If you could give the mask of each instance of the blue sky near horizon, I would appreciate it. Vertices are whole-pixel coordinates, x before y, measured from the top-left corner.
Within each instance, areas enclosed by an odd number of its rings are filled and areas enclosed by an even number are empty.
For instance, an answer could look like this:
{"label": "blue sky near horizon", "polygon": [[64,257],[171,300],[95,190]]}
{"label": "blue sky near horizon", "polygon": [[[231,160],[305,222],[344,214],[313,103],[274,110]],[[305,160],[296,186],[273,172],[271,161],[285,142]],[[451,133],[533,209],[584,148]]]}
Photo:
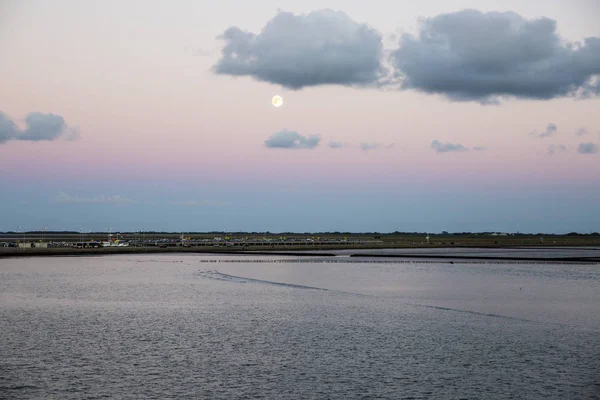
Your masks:
{"label": "blue sky near horizon", "polygon": [[[552,1],[433,0],[388,2],[268,0],[243,6],[239,2],[110,0],[96,3],[62,0],[54,2],[8,0],[0,3],[0,53],[7,62],[0,65],[0,231],[51,229],[201,231],[429,231],[583,232],[600,231],[600,28],[600,3],[594,0]],[[285,99],[282,107],[273,107],[270,99],[277,93]]]}
{"label": "blue sky near horizon", "polygon": [[[412,191],[396,189],[358,193],[351,189],[332,191],[325,197],[322,190],[292,189],[269,190],[241,188],[237,191],[211,189],[213,199],[200,201],[182,200],[190,197],[201,198],[201,195],[148,197],[142,195],[134,198],[124,196],[109,198],[74,195],[61,192],[51,199],[31,195],[1,200],[18,205],[11,212],[14,227],[2,223],[0,231],[11,231],[21,227],[26,230],[36,230],[44,226],[54,230],[78,230],[82,227],[87,231],[130,231],[145,230],[184,231],[269,231],[273,232],[348,231],[354,232],[369,231],[385,232],[402,231],[436,232],[447,231],[494,231],[532,233],[545,232],[566,233],[574,231],[588,233],[598,230],[598,213],[587,213],[600,203],[600,194],[594,189],[559,190],[552,188],[541,189],[535,197],[525,191],[441,189],[431,188]],[[31,201],[16,200],[27,196]]]}

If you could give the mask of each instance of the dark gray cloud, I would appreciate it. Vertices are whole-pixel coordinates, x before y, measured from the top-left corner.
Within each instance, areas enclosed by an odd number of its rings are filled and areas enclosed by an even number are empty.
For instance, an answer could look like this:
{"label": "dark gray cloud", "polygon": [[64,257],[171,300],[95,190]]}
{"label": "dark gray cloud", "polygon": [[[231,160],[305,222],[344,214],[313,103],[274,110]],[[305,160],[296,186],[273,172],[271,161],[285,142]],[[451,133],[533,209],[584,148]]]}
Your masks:
{"label": "dark gray cloud", "polygon": [[344,143],[335,141],[330,141],[328,145],[330,148],[337,149],[341,148],[346,147]]}
{"label": "dark gray cloud", "polygon": [[470,150],[461,144],[446,143],[442,143],[438,140],[434,140],[431,144],[431,148],[435,150],[437,153],[456,152],[465,152]]}
{"label": "dark gray cloud", "polygon": [[443,14],[423,20],[418,35],[404,34],[400,40],[400,47],[392,52],[391,61],[396,69],[395,73],[403,89],[414,89],[428,93],[445,95],[452,100],[497,103],[500,96],[536,99],[549,99],[561,97],[587,97],[600,95],[600,37],[588,37],[581,43],[570,43],[559,37],[556,28],[556,21],[546,18],[528,20],[513,12],[492,12],[484,13],[474,10],[464,10],[455,13]]}
{"label": "dark gray cloud", "polygon": [[582,136],[587,135],[588,132],[586,128],[582,127],[583,128],[579,128],[575,133],[576,136]]}
{"label": "dark gray cloud", "polygon": [[269,137],[264,143],[267,148],[297,149],[312,149],[318,146],[320,139],[320,135],[314,135],[304,136],[294,131],[289,131],[285,129],[276,133]]}
{"label": "dark gray cloud", "polygon": [[545,130],[540,133],[539,134],[537,130],[530,133],[530,136],[541,138],[544,138],[554,136],[557,132],[557,125],[553,123],[548,123],[548,124]]}
{"label": "dark gray cloud", "polygon": [[16,124],[3,113],[0,111],[0,143],[4,143],[10,140],[33,141],[52,141],[64,135],[67,140],[75,140],[80,136],[76,130],[69,128],[62,116],[50,113],[33,112],[28,114],[25,119],[26,129],[19,129]]}
{"label": "dark gray cloud", "polygon": [[579,147],[578,148],[578,153],[583,154],[594,154],[598,153],[599,149],[597,144],[590,142],[586,142],[588,143],[580,143]]}
{"label": "dark gray cloud", "polygon": [[280,12],[264,26],[260,34],[251,33],[234,26],[227,29],[219,38],[225,41],[221,58],[213,68],[215,73],[236,76],[248,76],[257,80],[281,85],[291,89],[301,89],[305,87],[330,84],[347,85],[372,85],[384,74],[381,62],[383,47],[381,34],[367,25],[355,22],[342,12],[326,9],[298,15],[288,12]]}
{"label": "dark gray cloud", "polygon": [[550,144],[552,145],[548,145],[547,152],[549,154],[554,154],[558,153],[565,152],[567,151],[567,147],[561,144]]}

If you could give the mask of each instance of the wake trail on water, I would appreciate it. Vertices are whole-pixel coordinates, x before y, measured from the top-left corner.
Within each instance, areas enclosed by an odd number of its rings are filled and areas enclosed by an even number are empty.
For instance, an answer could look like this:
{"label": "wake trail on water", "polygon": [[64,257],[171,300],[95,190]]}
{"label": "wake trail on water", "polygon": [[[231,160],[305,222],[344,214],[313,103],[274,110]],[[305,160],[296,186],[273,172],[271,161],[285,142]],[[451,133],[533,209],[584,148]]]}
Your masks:
{"label": "wake trail on water", "polygon": [[535,323],[539,322],[533,320],[516,317],[509,316],[498,314],[480,312],[468,310],[447,307],[430,305],[414,303],[410,303],[406,302],[405,304],[413,306],[434,309],[444,311],[450,311],[469,314],[489,317],[496,318],[507,319],[525,322]]}
{"label": "wake trail on water", "polygon": [[[296,289],[324,291],[329,292],[356,296],[376,298],[383,298],[380,296],[342,291],[318,287],[294,284],[243,277],[222,273],[215,269],[207,269],[198,271],[193,275],[209,279],[237,283],[255,283]],[[488,317],[506,319],[527,322],[537,322],[537,321],[516,317],[509,316],[498,314],[488,313],[447,307],[423,304],[401,301],[406,305],[417,307],[433,309],[443,311],[449,311]]]}
{"label": "wake trail on water", "polygon": [[239,283],[253,283],[298,289],[323,291],[353,295],[358,296],[365,296],[374,297],[368,295],[357,293],[348,292],[324,288],[302,285],[279,282],[243,277],[227,274],[220,272],[215,269],[208,269],[206,270],[201,270],[194,274],[194,275],[209,279]]}

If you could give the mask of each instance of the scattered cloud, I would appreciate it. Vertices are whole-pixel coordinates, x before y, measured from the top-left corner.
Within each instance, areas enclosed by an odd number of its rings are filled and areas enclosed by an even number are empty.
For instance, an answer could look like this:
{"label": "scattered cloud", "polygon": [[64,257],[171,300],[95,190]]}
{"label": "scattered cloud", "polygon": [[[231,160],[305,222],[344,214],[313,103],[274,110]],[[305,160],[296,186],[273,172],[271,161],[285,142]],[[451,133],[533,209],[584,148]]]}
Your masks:
{"label": "scattered cloud", "polygon": [[487,149],[487,147],[477,146],[476,146],[472,148],[472,150],[477,151],[486,151]]}
{"label": "scattered cloud", "polygon": [[599,149],[597,144],[590,142],[586,142],[588,143],[580,143],[579,147],[578,148],[578,153],[583,154],[594,154],[598,153]]}
{"label": "scattered cloud", "polygon": [[63,136],[68,140],[75,140],[79,138],[79,132],[69,127],[62,116],[50,113],[32,112],[27,115],[25,119],[26,129],[21,129],[4,113],[0,111],[0,143],[4,143],[11,140],[22,141],[51,141]]}
{"label": "scattered cloud", "polygon": [[395,78],[400,79],[402,89],[413,89],[432,94],[441,94],[454,101],[477,101],[483,104],[497,104],[500,97],[510,97],[534,99],[550,99],[564,97],[583,98],[600,95],[600,37],[587,37],[582,44],[569,42],[558,36],[555,20],[547,18],[527,19],[513,12],[482,12],[475,10],[464,10],[440,15],[422,20],[418,35],[405,34],[400,37],[399,48],[391,52],[391,61],[395,68]]}
{"label": "scattered cloud", "polygon": [[537,131],[530,132],[530,136],[540,138],[544,138],[554,136],[557,132],[557,125],[553,123],[548,123],[547,128],[539,134]]}
{"label": "scattered cloud", "polygon": [[545,137],[549,137],[555,135],[557,131],[557,125],[552,123],[549,123],[547,126],[546,130],[542,132],[539,136],[543,138]]}
{"label": "scattered cloud", "polygon": [[0,144],[10,140],[14,140],[19,134],[19,129],[12,120],[9,119],[4,113],[0,112]]}
{"label": "scattered cloud", "polygon": [[274,134],[267,139],[264,143],[267,148],[301,149],[312,149],[318,146],[321,139],[319,135],[314,135],[304,136],[294,131],[289,131],[285,129]]}
{"label": "scattered cloud", "polygon": [[446,143],[442,143],[438,140],[434,140],[431,144],[431,148],[435,150],[437,153],[456,152],[465,152],[469,150],[469,149],[461,144]]}
{"label": "scattered cloud", "polygon": [[384,72],[381,62],[383,51],[382,34],[367,25],[356,22],[343,12],[325,9],[297,15],[290,12],[281,11],[267,23],[259,34],[248,32],[234,26],[228,28],[219,38],[225,41],[221,59],[213,66],[214,73],[235,76],[248,76],[257,80],[281,85],[287,88],[296,90],[312,86],[336,84],[350,86],[370,86],[383,76]]}
{"label": "scattered cloud", "polygon": [[375,143],[361,143],[360,146],[361,150],[366,151],[372,150],[376,149],[380,147],[380,145]]}
{"label": "scattered cloud", "polygon": [[395,144],[393,143],[388,144],[376,143],[370,143],[364,142],[359,144],[359,146],[361,150],[366,151],[378,149],[387,148],[393,148]]}
{"label": "scattered cloud", "polygon": [[102,195],[94,197],[87,197],[72,196],[64,192],[60,192],[53,200],[59,203],[94,203],[117,204],[130,204],[135,202],[128,198],[119,195],[107,196]]}
{"label": "scattered cloud", "polygon": [[552,144],[547,146],[547,153],[550,154],[554,154],[558,153],[565,152],[567,151],[567,147],[561,144],[556,144],[558,145]]}
{"label": "scattered cloud", "polygon": [[187,201],[173,202],[172,205],[187,206],[193,207],[196,206],[225,206],[233,204],[229,202],[228,202],[209,200],[185,200]]}
{"label": "scattered cloud", "polygon": [[337,149],[342,148],[347,146],[344,143],[335,141],[331,141],[330,143],[329,141],[328,147],[332,148],[333,149]]}
{"label": "scattered cloud", "polygon": [[64,133],[67,127],[63,117],[55,114],[46,114],[38,112],[32,112],[24,119],[28,127],[20,133],[19,140],[37,141],[48,140],[54,140],[63,133]]}
{"label": "scattered cloud", "polygon": [[586,128],[582,127],[583,128],[579,128],[575,133],[576,136],[582,136],[587,135],[588,132]]}

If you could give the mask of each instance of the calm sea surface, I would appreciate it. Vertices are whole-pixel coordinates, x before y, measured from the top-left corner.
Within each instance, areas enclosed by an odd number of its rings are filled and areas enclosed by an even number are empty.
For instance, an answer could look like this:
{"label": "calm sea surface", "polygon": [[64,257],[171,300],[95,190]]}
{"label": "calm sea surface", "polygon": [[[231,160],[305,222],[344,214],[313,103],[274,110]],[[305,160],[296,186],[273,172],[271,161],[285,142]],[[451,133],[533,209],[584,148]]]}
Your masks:
{"label": "calm sea surface", "polygon": [[0,259],[0,398],[35,399],[155,398],[378,399],[424,398],[475,399],[600,399],[600,265],[399,263],[380,259],[354,264],[339,256],[339,263],[304,262],[290,263],[291,257],[153,255],[56,258]]}

